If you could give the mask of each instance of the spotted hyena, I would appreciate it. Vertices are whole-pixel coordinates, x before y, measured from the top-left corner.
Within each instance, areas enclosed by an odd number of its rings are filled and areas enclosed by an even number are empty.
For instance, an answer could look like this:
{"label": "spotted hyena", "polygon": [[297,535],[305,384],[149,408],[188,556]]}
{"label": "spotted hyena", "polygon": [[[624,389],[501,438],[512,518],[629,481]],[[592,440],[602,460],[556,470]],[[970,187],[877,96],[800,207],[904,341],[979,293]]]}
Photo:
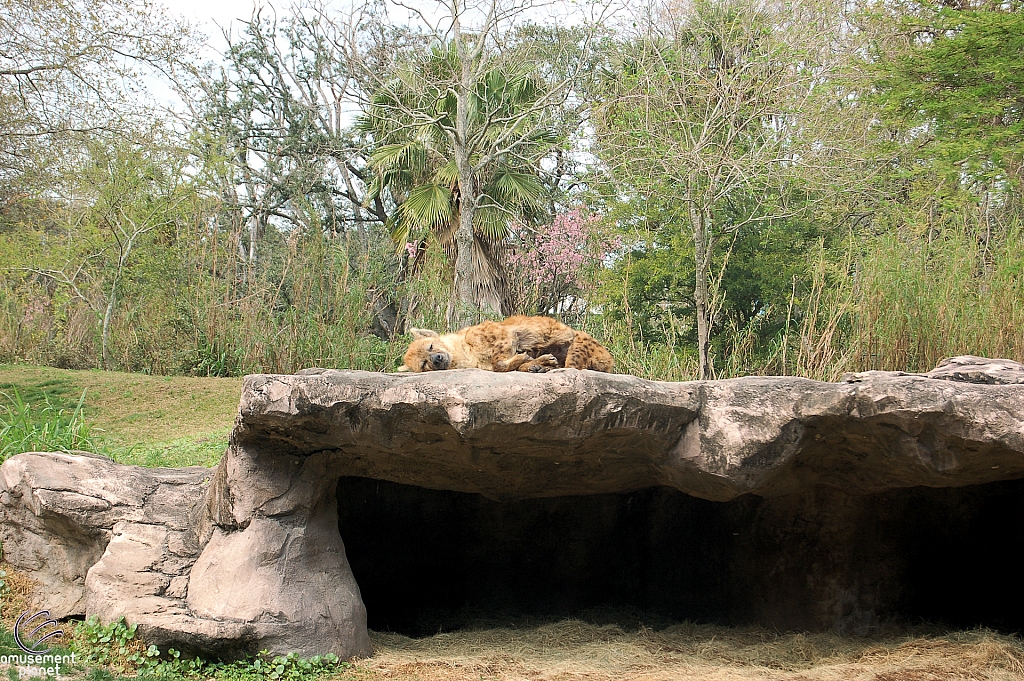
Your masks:
{"label": "spotted hyena", "polygon": [[402,370],[418,372],[462,368],[479,368],[499,372],[516,371],[545,372],[550,369],[564,367],[612,372],[614,361],[610,352],[587,333],[575,330],[552,318],[540,316],[514,316],[499,322],[489,321],[462,329],[454,333],[442,335],[430,330],[410,329],[414,339],[405,355]]}

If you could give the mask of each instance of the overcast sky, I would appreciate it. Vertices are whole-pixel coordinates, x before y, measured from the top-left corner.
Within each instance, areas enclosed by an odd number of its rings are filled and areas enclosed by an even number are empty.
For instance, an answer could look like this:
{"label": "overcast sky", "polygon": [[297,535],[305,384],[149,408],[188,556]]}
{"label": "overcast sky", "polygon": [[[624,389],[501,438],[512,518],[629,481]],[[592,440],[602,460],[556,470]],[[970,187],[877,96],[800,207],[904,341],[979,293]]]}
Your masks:
{"label": "overcast sky", "polygon": [[[204,24],[204,28],[214,37],[220,34],[215,25],[228,26],[234,19],[249,19],[258,0],[164,0],[165,6],[173,13],[183,16],[196,23]],[[281,2],[274,5],[285,6]]]}
{"label": "overcast sky", "polygon": [[[238,22],[250,19],[256,7],[275,7],[279,15],[284,15],[294,0],[156,0],[163,4],[171,14],[183,17],[203,30],[209,38],[207,50],[197,56],[203,61],[219,61],[226,47],[222,29],[232,29],[236,36],[239,29]],[[568,15],[577,10],[574,0],[537,0],[535,9],[526,11],[534,20],[549,20],[554,16],[562,15],[560,21],[571,24],[578,20]],[[166,83],[153,82],[148,87],[157,100],[178,110],[182,105],[181,100]],[[405,0],[410,4],[417,5],[429,16],[438,10],[436,2],[429,0]],[[333,0],[329,5],[350,6],[352,0]],[[524,4],[533,4],[528,0],[519,0]]]}
{"label": "overcast sky", "polygon": [[[165,6],[169,14],[183,17],[191,23],[200,27],[209,37],[208,48],[198,56],[201,60],[218,61],[226,46],[221,28],[228,28],[239,19],[250,19],[256,4],[267,5],[266,0],[159,0]],[[153,78],[146,81],[147,87],[156,100],[171,108],[180,110],[183,106],[182,101],[166,82]],[[275,5],[288,6],[284,3],[276,2]]]}

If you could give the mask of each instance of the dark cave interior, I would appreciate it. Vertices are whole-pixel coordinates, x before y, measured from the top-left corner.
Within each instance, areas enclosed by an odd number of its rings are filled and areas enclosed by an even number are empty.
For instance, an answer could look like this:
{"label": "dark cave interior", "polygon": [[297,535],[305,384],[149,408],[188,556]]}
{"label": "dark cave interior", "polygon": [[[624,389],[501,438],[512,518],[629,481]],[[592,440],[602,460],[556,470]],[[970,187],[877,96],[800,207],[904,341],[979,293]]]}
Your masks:
{"label": "dark cave interior", "polygon": [[858,496],[821,486],[799,494],[769,498],[746,495],[729,502],[709,502],[663,487],[627,493],[496,502],[475,494],[433,490],[362,478],[345,477],[337,485],[339,529],[367,610],[369,628],[420,636],[459,628],[474,620],[500,618],[593,617],[595,612],[642,612],[654,617],[728,624],[758,623],[783,630],[832,628],[862,634],[881,622],[932,622],[959,628],[983,626],[1010,632],[1024,630],[1024,600],[1018,551],[1024,544],[1024,480],[957,488],[910,488]]}

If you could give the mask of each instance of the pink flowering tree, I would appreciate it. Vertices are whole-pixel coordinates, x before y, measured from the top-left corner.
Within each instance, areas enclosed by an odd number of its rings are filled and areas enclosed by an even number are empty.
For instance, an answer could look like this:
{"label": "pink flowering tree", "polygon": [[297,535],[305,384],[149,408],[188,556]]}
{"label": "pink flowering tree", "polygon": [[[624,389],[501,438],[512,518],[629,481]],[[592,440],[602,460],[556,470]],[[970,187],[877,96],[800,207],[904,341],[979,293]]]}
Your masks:
{"label": "pink flowering tree", "polygon": [[551,224],[532,229],[521,224],[517,226],[518,244],[508,258],[509,272],[517,310],[529,314],[541,313],[578,314],[585,311],[596,274],[609,254],[616,248],[614,240],[602,237],[598,228],[600,218],[577,208],[557,214]]}

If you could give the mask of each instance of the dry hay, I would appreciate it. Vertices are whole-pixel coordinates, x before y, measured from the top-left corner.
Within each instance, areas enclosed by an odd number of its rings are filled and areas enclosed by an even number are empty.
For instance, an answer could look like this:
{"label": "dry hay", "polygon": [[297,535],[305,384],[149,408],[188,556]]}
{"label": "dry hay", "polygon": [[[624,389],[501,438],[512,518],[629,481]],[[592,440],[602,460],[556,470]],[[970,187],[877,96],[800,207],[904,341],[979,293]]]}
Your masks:
{"label": "dry hay", "polygon": [[530,627],[499,627],[461,631],[417,639],[391,633],[371,632],[375,656],[358,664],[353,678],[361,680],[430,681],[601,681],[610,680],[661,681],[693,679],[716,681],[763,680],[951,681],[960,679],[1003,681],[1024,679],[1024,641],[983,629],[958,632],[900,630],[868,638],[842,636],[832,633],[781,633],[757,629],[742,629],[684,623],[658,629],[590,624],[576,619]]}
{"label": "dry hay", "polygon": [[0,597],[0,622],[8,631],[12,630],[17,618],[27,609],[30,596],[38,586],[36,582],[22,572],[16,570],[5,562],[0,562],[0,570],[6,571],[6,576],[2,577],[7,587]]}

